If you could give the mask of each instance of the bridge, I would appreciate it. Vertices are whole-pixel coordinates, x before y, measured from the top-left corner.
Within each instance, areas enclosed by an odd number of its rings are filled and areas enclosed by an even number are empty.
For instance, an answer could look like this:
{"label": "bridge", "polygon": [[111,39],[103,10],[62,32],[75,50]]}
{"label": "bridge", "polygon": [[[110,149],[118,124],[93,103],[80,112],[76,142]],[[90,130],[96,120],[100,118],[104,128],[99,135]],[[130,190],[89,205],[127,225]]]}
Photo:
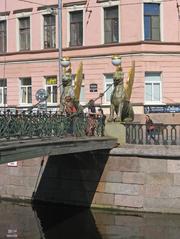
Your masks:
{"label": "bridge", "polygon": [[35,158],[45,156],[51,156],[69,154],[86,152],[91,151],[112,149],[116,142],[115,138],[103,137],[97,137],[80,137],[79,138],[73,137],[67,137],[63,138],[55,137],[39,139],[18,140],[10,141],[1,141],[0,146],[0,164],[16,161]]}
{"label": "bridge", "polygon": [[[99,125],[97,124],[95,136],[88,137],[85,132],[88,121],[86,117],[69,118],[59,115],[50,115],[45,116],[7,115],[0,116],[0,197],[9,199],[37,201],[61,203],[69,205],[74,205],[113,208],[142,211],[167,212],[180,212],[180,179],[179,175],[180,171],[179,157],[180,153],[178,142],[179,136],[179,125],[160,125],[157,129],[156,138],[159,145],[150,145],[146,138],[146,129],[145,125],[130,124],[125,126],[126,136],[126,145],[110,150],[117,143],[114,138],[106,137],[99,135],[97,130]],[[18,161],[17,164],[6,164],[12,161]]]}
{"label": "bridge", "polygon": [[104,129],[101,119],[96,119],[93,136],[88,137],[87,130],[89,126],[88,117],[82,113],[82,112],[70,115],[64,115],[56,113],[46,112],[41,113],[23,112],[21,113],[7,111],[0,115],[0,164],[16,161],[35,158],[45,156],[51,156],[77,153],[100,150],[111,149],[115,145],[116,141],[114,138],[102,137]]}

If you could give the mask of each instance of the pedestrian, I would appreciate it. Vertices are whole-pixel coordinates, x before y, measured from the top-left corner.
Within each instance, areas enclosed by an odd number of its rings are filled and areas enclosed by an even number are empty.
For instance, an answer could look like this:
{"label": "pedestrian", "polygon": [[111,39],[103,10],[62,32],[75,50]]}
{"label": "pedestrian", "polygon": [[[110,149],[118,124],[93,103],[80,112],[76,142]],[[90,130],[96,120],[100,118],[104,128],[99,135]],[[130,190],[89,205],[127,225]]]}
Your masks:
{"label": "pedestrian", "polygon": [[86,135],[89,136],[94,136],[95,132],[96,124],[96,110],[95,106],[94,101],[95,100],[91,99],[88,104],[87,122]]}
{"label": "pedestrian", "polygon": [[77,109],[75,106],[74,101],[73,103],[73,98],[70,96],[66,96],[65,99],[65,110],[67,122],[69,123],[68,126],[67,132],[69,135],[73,135],[74,133],[74,120],[76,115]]}
{"label": "pedestrian", "polygon": [[153,139],[155,143],[155,126],[153,121],[148,114],[147,116],[146,114],[145,118],[146,130],[147,134],[147,138],[148,142],[152,139]]}
{"label": "pedestrian", "polygon": [[104,132],[105,124],[106,116],[103,111],[103,109],[99,108],[97,114],[97,135],[100,136],[104,136]]}
{"label": "pedestrian", "polygon": [[71,116],[73,114],[77,112],[77,110],[74,103],[72,98],[70,97],[72,96],[66,96],[65,99],[65,112],[67,116]]}

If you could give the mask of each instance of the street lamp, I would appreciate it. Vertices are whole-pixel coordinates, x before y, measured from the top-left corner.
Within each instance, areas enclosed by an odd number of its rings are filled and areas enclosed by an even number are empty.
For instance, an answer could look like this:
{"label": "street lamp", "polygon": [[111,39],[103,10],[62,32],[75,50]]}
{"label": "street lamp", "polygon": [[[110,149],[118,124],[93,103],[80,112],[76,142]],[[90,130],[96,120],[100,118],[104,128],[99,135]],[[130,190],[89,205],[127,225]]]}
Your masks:
{"label": "street lamp", "polygon": [[59,69],[58,73],[59,71],[59,77],[60,93],[60,98],[61,100],[62,88],[62,67],[61,63],[62,53],[62,0],[58,0],[58,46],[59,52],[58,57]]}
{"label": "street lamp", "polygon": [[61,62],[61,66],[66,68],[66,67],[70,66],[70,58],[68,57],[62,57],[60,61]]}
{"label": "street lamp", "polygon": [[116,68],[116,70],[113,77],[116,78],[120,78],[118,77],[124,78],[124,73],[123,73],[121,65],[122,61],[120,56],[118,55],[113,55],[112,58],[112,63]]}
{"label": "street lamp", "polygon": [[118,55],[113,55],[112,58],[112,64],[115,66],[120,66],[122,61],[121,62],[121,57]]}

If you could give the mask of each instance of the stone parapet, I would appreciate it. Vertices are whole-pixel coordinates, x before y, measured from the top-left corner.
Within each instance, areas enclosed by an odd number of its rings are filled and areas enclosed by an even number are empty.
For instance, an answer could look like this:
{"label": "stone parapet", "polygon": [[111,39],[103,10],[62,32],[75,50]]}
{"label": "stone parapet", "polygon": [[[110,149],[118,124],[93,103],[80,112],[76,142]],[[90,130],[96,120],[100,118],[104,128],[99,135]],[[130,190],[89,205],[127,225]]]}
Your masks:
{"label": "stone parapet", "polygon": [[[168,146],[146,145],[138,146],[140,145],[126,145],[112,149],[104,170],[102,175],[108,175],[111,171],[111,178],[113,178],[113,171],[117,180],[110,182],[108,177],[102,177],[106,184],[104,193],[114,195],[114,204],[105,206],[126,210],[157,212],[180,213],[180,175],[179,177],[180,169],[180,151],[178,146]],[[117,177],[118,173],[119,171],[119,177]]]}

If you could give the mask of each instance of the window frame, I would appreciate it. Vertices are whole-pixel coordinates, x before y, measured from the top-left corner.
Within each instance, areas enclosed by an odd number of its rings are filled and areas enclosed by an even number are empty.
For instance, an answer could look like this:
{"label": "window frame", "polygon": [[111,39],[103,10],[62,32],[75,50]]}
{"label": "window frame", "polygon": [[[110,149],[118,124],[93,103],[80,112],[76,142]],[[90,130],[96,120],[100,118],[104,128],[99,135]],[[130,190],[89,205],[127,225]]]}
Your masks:
{"label": "window frame", "polygon": [[[119,9],[119,5],[115,4],[116,5],[110,5],[106,6],[108,5],[103,6],[103,44],[111,44],[118,43],[120,40],[120,16]],[[118,32],[117,33],[117,39],[118,37],[117,41],[106,42],[105,37],[106,37],[105,30],[105,9],[109,9],[112,8],[117,8],[117,14],[118,12],[117,21],[118,24],[117,29]],[[113,35],[111,31],[111,38],[113,38]]]}
{"label": "window frame", "polygon": [[[69,9],[68,14],[68,30],[69,28],[68,33],[68,38],[67,38],[68,40],[67,45],[68,43],[68,47],[80,47],[84,46],[84,10],[81,8],[76,8],[78,9],[74,10]],[[81,44],[73,45],[71,43],[71,14],[75,13],[76,12],[82,12],[82,40]]]}
{"label": "window frame", "polygon": [[[2,88],[2,103],[0,103],[0,106],[7,106],[7,79],[5,78],[0,78],[0,82],[2,80],[3,82],[4,80],[6,84],[4,86],[0,86],[0,91]],[[6,93],[5,91],[6,89]]]}
{"label": "window frame", "polygon": [[[58,80],[56,75],[52,75],[54,76],[47,76],[43,77],[45,78],[45,90],[48,92],[47,88],[49,87],[51,89],[50,92],[50,101],[48,101],[49,97],[48,95],[47,104],[49,106],[54,106],[58,104],[58,84]],[[57,101],[55,102],[53,102],[53,96],[52,91],[53,93],[53,87],[56,86],[56,99]],[[47,80],[49,79],[52,78],[56,79],[56,84],[47,84]]]}
{"label": "window frame", "polygon": [[0,23],[5,23],[5,29],[1,31],[0,30],[0,35],[2,32],[2,41],[4,41],[4,46],[2,46],[2,52],[0,49],[0,53],[6,53],[7,51],[7,20],[5,19],[1,19],[0,17]]}
{"label": "window frame", "polygon": [[[156,1],[148,0],[149,1],[144,0],[143,4],[142,5],[142,18],[143,32],[142,30],[143,36],[143,40],[146,41],[157,41],[159,42],[163,40],[162,36],[164,35],[161,33],[163,33],[162,14],[163,10],[162,12],[162,7],[163,3],[161,1],[157,0]],[[145,36],[145,11],[144,13],[145,4],[158,4],[159,6],[159,40],[153,40],[152,37],[152,27],[151,27],[150,31],[151,29],[151,39],[146,39]]]}
{"label": "window frame", "polygon": [[[19,77],[20,83],[20,105],[25,106],[31,106],[32,104],[32,78],[30,77],[21,77],[20,79]],[[31,85],[22,85],[22,80],[26,80],[24,79],[30,79],[31,81]],[[22,98],[23,100],[22,88],[25,88],[26,90],[26,102],[23,102]],[[28,93],[29,95],[28,90],[29,89],[31,89],[31,97],[30,95],[31,99],[31,102],[28,102],[28,96],[29,98]]]}
{"label": "window frame", "polygon": [[[103,104],[106,105],[110,105],[111,103],[109,98],[109,102],[107,99],[107,91],[106,91],[110,84],[112,85],[109,90],[112,88],[111,92],[110,91],[110,95],[111,97],[111,93],[112,93],[114,88],[113,85],[113,73],[106,73],[108,74],[104,74],[104,93],[105,91],[104,96]],[[111,81],[107,82],[109,81],[105,81],[109,79]]]}
{"label": "window frame", "polygon": [[[42,24],[42,29],[43,39],[42,48],[45,49],[56,48],[56,17],[55,15],[50,13],[47,13],[42,15],[43,19]],[[49,16],[47,17],[51,16],[54,17],[54,25],[50,24],[52,25],[47,25],[47,28],[50,27],[50,45],[49,47],[45,47],[45,17]],[[51,36],[53,36],[52,32],[53,34],[53,29],[52,29],[54,26],[54,47],[53,44],[53,37]]]}
{"label": "window frame", "polygon": [[19,18],[28,17],[30,17],[30,51],[32,48],[32,35],[33,37],[32,32],[32,16],[31,12],[22,12],[15,14],[16,18],[16,50],[19,51],[20,51],[20,46],[19,42],[20,44],[19,35]]}
{"label": "window frame", "polygon": [[[18,17],[18,37],[19,51],[30,51],[31,49],[31,18],[28,14],[27,16],[22,16]],[[29,28],[26,27],[25,30],[29,29],[28,33],[25,34],[27,38],[28,37],[29,39],[27,40],[29,40],[29,44],[28,49],[26,46],[24,50],[21,46],[21,38],[20,34],[21,36],[20,29],[21,31],[20,26],[20,21],[24,19],[29,19]],[[28,36],[26,35],[28,34],[30,35]]]}
{"label": "window frame", "polygon": [[[149,105],[162,104],[162,72],[158,71],[146,71],[144,75],[145,78],[144,83],[144,104]],[[152,97],[151,101],[147,100],[146,99],[146,84],[151,84],[152,93]],[[159,84],[159,90],[160,88],[159,94],[160,101],[159,99],[159,101],[155,101],[154,98],[154,84]],[[159,72],[159,80],[146,80],[146,73],[149,74],[158,74]]]}

